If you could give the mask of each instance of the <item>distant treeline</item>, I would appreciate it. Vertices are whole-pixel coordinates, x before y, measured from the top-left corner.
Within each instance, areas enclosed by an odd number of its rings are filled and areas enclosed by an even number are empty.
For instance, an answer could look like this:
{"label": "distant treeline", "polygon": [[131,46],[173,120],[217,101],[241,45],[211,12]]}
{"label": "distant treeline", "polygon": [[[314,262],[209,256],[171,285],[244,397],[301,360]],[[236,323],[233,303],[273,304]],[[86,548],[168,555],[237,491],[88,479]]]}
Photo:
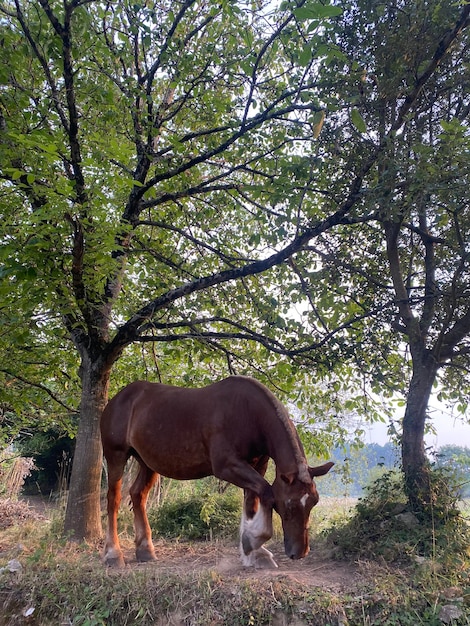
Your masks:
{"label": "distant treeline", "polygon": [[[392,443],[387,443],[383,446],[375,443],[369,443],[360,448],[348,444],[332,451],[330,457],[336,464],[333,472],[318,480],[318,484],[321,494],[336,496],[343,495],[360,496],[365,488],[385,470],[399,468],[400,460],[400,448]],[[454,474],[463,497],[470,497],[470,448],[446,445],[439,448],[437,452],[433,453],[430,459],[436,466],[448,468]]]}

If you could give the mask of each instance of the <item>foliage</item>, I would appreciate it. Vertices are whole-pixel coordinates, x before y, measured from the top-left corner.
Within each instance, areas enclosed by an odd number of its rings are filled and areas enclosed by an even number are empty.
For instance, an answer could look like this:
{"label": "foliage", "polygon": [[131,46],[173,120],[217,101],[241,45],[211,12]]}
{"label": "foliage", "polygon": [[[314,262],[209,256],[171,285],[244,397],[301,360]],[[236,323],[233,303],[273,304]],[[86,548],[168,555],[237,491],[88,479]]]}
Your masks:
{"label": "foliage", "polygon": [[[308,31],[311,48],[322,36],[339,9],[317,5],[276,10],[267,3],[224,3],[216,7],[204,2],[179,2],[173,6],[125,2],[115,6],[70,3],[63,11],[58,4],[4,2],[1,6],[3,42],[11,61],[2,67],[2,182],[5,235],[1,248],[8,341],[32,351],[56,352],[48,340],[64,345],[69,337],[81,353],[83,334],[110,343],[106,356],[115,360],[131,342],[154,343],[159,369],[169,382],[195,383],[201,362],[211,362],[212,375],[227,363],[240,370],[267,357],[266,348],[289,351],[302,327],[288,315],[293,295],[276,285],[292,272],[280,266],[273,281],[258,275],[268,250],[281,251],[296,233],[296,210],[309,162],[299,151],[313,142],[312,122],[321,109],[309,96],[315,80],[305,74],[306,57],[300,38]],[[42,358],[24,380],[53,377]],[[190,354],[183,369],[172,375],[185,343]],[[249,349],[236,350],[239,338],[255,341]],[[10,367],[10,376],[20,378],[20,361]],[[221,291],[205,289],[220,280],[226,283]],[[283,341],[275,334],[282,327]]]}
{"label": "foliage", "polygon": [[403,485],[403,477],[400,472],[392,471],[386,473],[371,484],[365,497],[359,500],[352,518],[345,524],[327,531],[328,542],[335,547],[338,556],[372,559],[382,558],[388,561],[402,564],[425,563],[432,569],[444,575],[454,576],[456,580],[463,580],[468,572],[470,556],[470,528],[468,522],[462,515],[457,487],[451,475],[441,469],[430,470],[430,487],[428,517],[418,519],[409,508]]}
{"label": "foliage", "polygon": [[241,510],[241,491],[236,488],[232,488],[221,494],[211,491],[202,491],[189,497],[182,497],[161,503],[158,507],[149,509],[148,515],[150,524],[155,537],[161,536],[167,538],[189,540],[204,540],[220,538],[236,538],[239,529]]}
{"label": "foliage", "polygon": [[71,461],[73,453],[74,440],[62,431],[54,428],[48,428],[44,430],[26,430],[15,440],[15,447],[22,456],[31,456],[34,460],[34,468],[25,482],[23,492],[30,494],[37,493],[49,496],[53,493],[66,492],[70,475]]}
{"label": "foliage", "polygon": [[439,448],[436,454],[436,466],[449,468],[455,475],[455,479],[462,497],[466,497],[470,496],[470,448],[455,445],[446,445]]}

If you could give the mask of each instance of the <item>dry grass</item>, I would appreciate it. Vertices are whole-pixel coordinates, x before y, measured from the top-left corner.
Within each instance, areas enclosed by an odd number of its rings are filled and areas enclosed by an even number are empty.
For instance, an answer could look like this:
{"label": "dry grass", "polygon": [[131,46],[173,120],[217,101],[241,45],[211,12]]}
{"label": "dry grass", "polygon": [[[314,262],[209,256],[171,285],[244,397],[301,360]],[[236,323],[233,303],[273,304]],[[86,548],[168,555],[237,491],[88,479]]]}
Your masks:
{"label": "dry grass", "polygon": [[27,522],[33,521],[34,522],[46,521],[47,517],[45,513],[41,513],[36,509],[32,507],[27,503],[15,499],[7,498],[5,499],[0,499],[0,530],[4,530],[10,527],[21,525]]}
{"label": "dry grass", "polygon": [[[51,521],[33,517],[39,514],[19,502],[14,505],[19,514],[19,523],[0,530],[0,542],[5,548],[0,557],[0,626],[32,625],[37,626],[126,626],[132,624],[166,626],[328,626],[420,626],[439,626],[441,605],[452,603],[451,592],[463,598],[456,603],[470,613],[470,585],[453,589],[451,581],[431,579],[425,568],[399,569],[377,562],[365,561],[356,565],[306,559],[300,562],[280,561],[280,570],[272,572],[249,572],[237,566],[226,569],[220,567],[225,558],[237,559],[237,546],[220,542],[201,543],[156,541],[157,563],[142,565],[132,563],[123,571],[109,570],[103,567],[100,557],[100,545],[80,545],[65,543],[59,536],[60,520],[55,512]],[[346,565],[351,573],[336,585],[329,584]],[[132,537],[122,536],[126,556],[132,555]],[[469,625],[469,620],[463,612],[460,619],[452,621],[453,626]],[[13,559],[20,563],[21,571],[10,571],[8,565]]]}

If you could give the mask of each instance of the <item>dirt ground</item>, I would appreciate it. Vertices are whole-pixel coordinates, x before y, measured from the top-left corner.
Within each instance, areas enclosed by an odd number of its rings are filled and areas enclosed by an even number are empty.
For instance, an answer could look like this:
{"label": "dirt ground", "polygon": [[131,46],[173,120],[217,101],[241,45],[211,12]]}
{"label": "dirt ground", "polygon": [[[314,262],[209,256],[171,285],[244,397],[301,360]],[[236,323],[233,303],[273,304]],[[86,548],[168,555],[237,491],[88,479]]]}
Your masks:
{"label": "dirt ground", "polygon": [[[290,579],[304,586],[318,587],[336,592],[352,591],[358,586],[360,578],[360,567],[356,564],[333,560],[325,549],[312,543],[310,553],[303,559],[295,561],[286,558],[281,542],[269,542],[267,546],[274,556],[278,569],[264,570],[244,567],[241,563],[238,546],[234,543],[213,541],[209,542],[175,542],[155,539],[156,562],[140,563],[135,560],[132,539],[123,539],[122,544],[126,565],[124,572],[136,569],[147,569],[154,572],[180,574],[199,573],[210,571],[218,573],[225,578],[256,578],[262,580]],[[26,498],[20,501],[0,500],[0,530],[30,520],[36,521],[47,520],[51,512],[50,507],[38,498]],[[10,546],[0,545],[0,554]],[[101,559],[97,549],[96,559]]]}
{"label": "dirt ground", "polygon": [[303,559],[295,561],[288,559],[284,553],[282,543],[272,542],[266,544],[278,565],[278,569],[257,569],[244,567],[240,562],[238,545],[215,542],[188,543],[182,542],[175,544],[156,540],[155,545],[157,561],[143,564],[136,561],[132,551],[132,546],[123,546],[127,568],[144,568],[172,573],[185,572],[199,572],[210,570],[220,574],[225,578],[254,578],[266,580],[284,579],[288,578],[304,586],[311,586],[338,592],[351,591],[358,586],[359,568],[356,564],[334,561],[323,549],[317,549],[312,545],[310,553]]}

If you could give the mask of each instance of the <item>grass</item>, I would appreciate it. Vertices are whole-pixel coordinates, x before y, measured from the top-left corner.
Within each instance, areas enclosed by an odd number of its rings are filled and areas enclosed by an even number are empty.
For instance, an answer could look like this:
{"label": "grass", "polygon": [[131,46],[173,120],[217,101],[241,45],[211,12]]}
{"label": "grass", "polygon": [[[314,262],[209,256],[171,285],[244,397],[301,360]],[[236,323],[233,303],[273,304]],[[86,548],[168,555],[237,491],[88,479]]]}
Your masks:
{"label": "grass", "polygon": [[[36,623],[46,626],[50,624],[68,624],[94,626],[105,624],[192,624],[197,625],[220,624],[230,625],[271,623],[274,616],[283,614],[292,616],[301,612],[294,607],[301,606],[304,613],[310,612],[306,605],[316,600],[315,615],[305,623],[325,625],[338,614],[341,601],[319,593],[296,589],[282,580],[275,580],[267,586],[261,579],[251,580],[228,581],[210,571],[183,575],[151,573],[137,570],[124,574],[110,573],[103,569],[90,568],[86,558],[72,560],[67,554],[67,565],[57,566],[55,572],[45,580],[35,576],[35,585],[26,596],[11,593],[6,607],[11,619],[4,624],[22,623],[15,620],[15,613],[18,617],[25,612],[24,607],[35,607]],[[22,587],[26,593],[25,580]]]}
{"label": "grass", "polygon": [[[455,606],[459,617],[448,622],[455,626],[470,625],[470,555],[460,554],[461,566],[454,571],[431,556],[422,561],[409,559],[405,563],[387,562],[383,554],[378,557],[371,550],[347,557],[355,564],[357,575],[339,590],[338,586],[315,586],[308,581],[317,576],[317,583],[322,571],[308,573],[304,561],[290,577],[288,570],[271,573],[248,574],[242,570],[224,573],[214,566],[228,541],[233,554],[236,537],[196,543],[181,539],[157,540],[158,563],[115,571],[104,568],[100,559],[101,545],[77,545],[64,542],[60,535],[61,514],[58,510],[50,521],[25,515],[18,524],[0,529],[0,593],[0,626],[31,624],[35,626],[123,626],[132,624],[166,626],[264,626],[437,626],[442,624],[443,606]],[[325,548],[329,545],[326,539],[343,528],[347,535],[358,514],[349,501],[323,498],[312,519],[312,529],[321,533],[313,540],[316,546],[323,541]],[[199,563],[198,567],[182,567],[175,565],[184,558]],[[355,541],[365,541],[366,531],[355,526]],[[21,565],[21,571],[11,572],[8,565],[15,558]],[[123,534],[123,544],[130,550],[133,538]],[[162,568],[163,556],[171,566]]]}

